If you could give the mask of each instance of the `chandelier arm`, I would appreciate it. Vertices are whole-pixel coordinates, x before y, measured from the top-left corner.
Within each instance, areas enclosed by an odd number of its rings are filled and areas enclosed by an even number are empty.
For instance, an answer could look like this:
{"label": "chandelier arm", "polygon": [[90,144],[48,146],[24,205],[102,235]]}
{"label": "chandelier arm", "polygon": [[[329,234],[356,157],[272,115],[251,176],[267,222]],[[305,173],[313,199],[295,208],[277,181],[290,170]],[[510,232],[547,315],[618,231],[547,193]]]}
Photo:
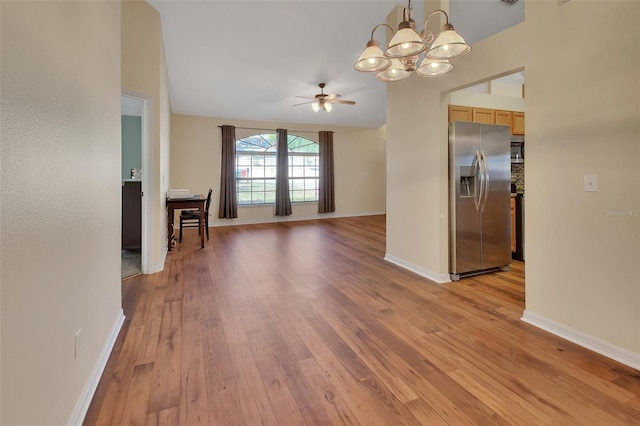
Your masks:
{"label": "chandelier arm", "polygon": [[430,13],[425,20],[424,25],[424,29],[421,34],[421,38],[423,34],[430,33],[430,39],[428,42],[425,38],[425,42],[429,43],[434,41],[435,35],[431,31],[427,29],[429,19],[435,14],[440,13],[444,14],[446,23],[442,25],[441,30],[442,31],[454,28],[449,22],[449,18],[447,12],[441,9],[437,9]]}
{"label": "chandelier arm", "polygon": [[388,28],[392,33],[393,35],[393,28],[387,24],[377,24],[373,29],[371,33],[371,40],[374,40],[374,33],[376,29],[382,26],[384,26]]}
{"label": "chandelier arm", "polygon": [[437,9],[430,13],[428,17],[426,19],[424,24],[425,30],[428,22],[431,17],[437,13],[441,13],[444,14],[445,18],[446,21],[444,25],[450,24],[449,23],[449,19],[448,15],[445,11],[441,9]]}

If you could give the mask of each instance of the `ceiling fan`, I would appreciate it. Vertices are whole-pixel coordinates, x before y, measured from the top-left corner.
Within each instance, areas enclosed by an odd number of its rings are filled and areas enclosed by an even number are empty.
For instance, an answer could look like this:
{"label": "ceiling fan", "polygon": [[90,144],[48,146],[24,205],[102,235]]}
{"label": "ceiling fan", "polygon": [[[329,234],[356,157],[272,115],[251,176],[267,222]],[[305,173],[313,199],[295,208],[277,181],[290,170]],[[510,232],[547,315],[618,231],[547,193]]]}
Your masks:
{"label": "ceiling fan", "polygon": [[355,105],[355,101],[346,100],[338,99],[342,96],[338,94],[324,94],[325,83],[320,83],[319,86],[321,89],[321,93],[315,95],[315,97],[296,96],[297,98],[308,99],[310,100],[308,101],[293,105],[294,106],[304,105],[311,103],[312,109],[316,112],[323,110],[329,112],[333,109],[332,104],[336,104]]}

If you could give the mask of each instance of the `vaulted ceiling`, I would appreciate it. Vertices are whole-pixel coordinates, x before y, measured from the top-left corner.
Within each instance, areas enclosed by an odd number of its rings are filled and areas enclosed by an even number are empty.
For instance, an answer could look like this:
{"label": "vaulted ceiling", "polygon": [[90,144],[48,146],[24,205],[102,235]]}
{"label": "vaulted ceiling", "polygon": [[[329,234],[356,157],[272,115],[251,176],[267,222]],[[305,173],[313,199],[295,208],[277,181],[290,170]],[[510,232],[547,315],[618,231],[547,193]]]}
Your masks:
{"label": "vaulted ceiling", "polygon": [[[386,122],[386,84],[375,80],[374,75],[355,71],[353,65],[366,45],[374,25],[385,22],[387,16],[396,5],[406,7],[406,3],[374,0],[336,1],[325,0],[271,1],[214,1],[148,0],[160,14],[168,69],[170,101],[173,113],[249,120],[371,127],[378,127]],[[499,0],[479,1],[451,1],[449,18],[459,33],[471,44],[478,40],[521,21],[523,17],[523,0],[512,6]],[[331,113],[313,111],[309,105],[291,106],[302,101],[295,95],[312,97],[319,92],[319,82],[326,83],[325,93],[340,93],[343,98],[356,101],[355,106],[337,105]],[[420,30],[423,26],[424,7],[422,2],[413,2],[413,15]],[[376,31],[376,38],[384,45],[384,31]]]}

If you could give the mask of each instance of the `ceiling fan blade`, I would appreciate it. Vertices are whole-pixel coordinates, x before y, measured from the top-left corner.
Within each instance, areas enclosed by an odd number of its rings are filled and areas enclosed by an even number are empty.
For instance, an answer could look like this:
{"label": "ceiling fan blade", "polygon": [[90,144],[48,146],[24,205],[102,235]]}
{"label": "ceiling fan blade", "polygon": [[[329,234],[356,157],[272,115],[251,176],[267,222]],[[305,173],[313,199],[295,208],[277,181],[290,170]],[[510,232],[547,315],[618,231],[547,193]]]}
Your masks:
{"label": "ceiling fan blade", "polygon": [[335,99],[341,97],[341,95],[339,94],[331,94],[327,96],[326,95],[326,99],[330,99],[328,100]]}
{"label": "ceiling fan blade", "polygon": [[306,101],[308,102],[304,102],[292,105],[293,106],[298,106],[312,103],[315,101]]}
{"label": "ceiling fan blade", "polygon": [[332,100],[327,101],[334,104],[336,104],[355,105],[356,103],[355,101],[345,100],[332,99]]}
{"label": "ceiling fan blade", "polygon": [[299,96],[295,96],[293,97],[305,99],[315,100],[317,98],[313,97]]}

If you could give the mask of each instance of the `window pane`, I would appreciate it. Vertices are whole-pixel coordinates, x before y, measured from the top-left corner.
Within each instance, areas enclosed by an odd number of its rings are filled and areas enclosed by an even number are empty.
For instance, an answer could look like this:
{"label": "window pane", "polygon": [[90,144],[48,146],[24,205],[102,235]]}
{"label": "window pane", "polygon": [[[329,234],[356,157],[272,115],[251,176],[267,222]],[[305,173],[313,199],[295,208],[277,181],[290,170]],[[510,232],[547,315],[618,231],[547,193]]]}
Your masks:
{"label": "window pane", "polygon": [[292,203],[299,202],[303,202],[304,200],[304,193],[299,191],[291,191],[290,194],[290,198]]}
{"label": "window pane", "polygon": [[265,162],[264,155],[253,155],[251,164],[254,166],[263,166]]}
{"label": "window pane", "polygon": [[288,145],[289,151],[294,152],[300,152],[319,153],[319,146],[316,142],[300,136],[294,135],[289,135],[288,140]]}
{"label": "window pane", "polygon": [[239,165],[243,166],[252,164],[251,163],[251,155],[246,155],[238,154],[236,157],[236,164]]}
{"label": "window pane", "polygon": [[314,181],[313,179],[305,179],[305,183],[304,188],[306,190],[313,189],[315,188]]}
{"label": "window pane", "polygon": [[275,191],[271,191],[273,192],[266,192],[265,195],[265,203],[267,203],[271,204],[275,203]]}

